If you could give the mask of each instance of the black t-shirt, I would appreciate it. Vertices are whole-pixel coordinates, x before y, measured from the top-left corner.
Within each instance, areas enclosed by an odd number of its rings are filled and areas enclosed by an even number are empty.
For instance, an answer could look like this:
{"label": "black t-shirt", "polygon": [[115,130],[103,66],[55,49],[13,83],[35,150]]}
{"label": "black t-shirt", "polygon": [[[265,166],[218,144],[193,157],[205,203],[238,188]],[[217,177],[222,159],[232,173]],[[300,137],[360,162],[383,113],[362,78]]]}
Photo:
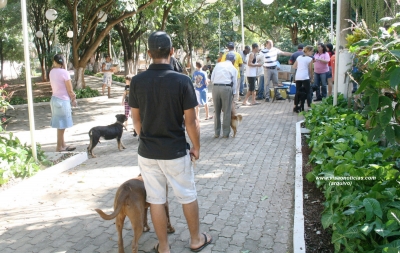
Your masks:
{"label": "black t-shirt", "polygon": [[143,157],[150,159],[156,159],[169,160],[179,158],[186,155],[186,143],[185,130],[183,126],[184,110],[194,108],[198,104],[192,82],[188,76],[175,72],[170,64],[151,64],[148,70],[133,77],[130,85],[129,102],[130,107],[135,108],[139,108],[142,126],[138,150],[138,154]]}
{"label": "black t-shirt", "polygon": [[[125,98],[125,102],[129,102],[129,94],[127,94],[125,93]],[[129,84],[128,86],[127,84],[125,87],[125,92],[127,91],[129,92],[130,88]]]}

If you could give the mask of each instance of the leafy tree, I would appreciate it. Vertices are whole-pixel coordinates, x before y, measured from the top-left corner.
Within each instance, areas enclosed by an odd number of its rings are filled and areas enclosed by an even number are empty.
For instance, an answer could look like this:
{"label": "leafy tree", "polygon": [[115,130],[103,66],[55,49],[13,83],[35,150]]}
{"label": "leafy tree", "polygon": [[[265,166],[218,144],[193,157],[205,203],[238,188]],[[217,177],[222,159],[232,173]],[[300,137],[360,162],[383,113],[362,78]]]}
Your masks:
{"label": "leafy tree", "polygon": [[291,41],[293,45],[299,45],[299,40],[304,41],[316,41],[321,38],[325,38],[328,33],[329,35],[330,19],[330,0],[275,0],[272,4],[267,6],[261,3],[261,1],[253,1],[245,2],[244,8],[246,13],[245,20],[246,28],[253,32],[263,36],[265,35],[269,38],[276,42],[280,41],[284,36],[285,30],[289,31]]}
{"label": "leafy tree", "polygon": [[[72,47],[73,63],[75,70],[75,77],[74,88],[85,88],[84,77],[84,70],[88,61],[95,53],[97,49],[114,26],[123,20],[139,13],[156,1],[154,0],[143,1],[138,4],[136,2],[129,0],[121,1],[123,0],[88,0],[84,1],[76,0],[56,0],[58,3],[67,7],[68,15],[71,21],[71,25],[74,35],[72,39]],[[103,30],[97,34],[96,29],[100,21],[101,16],[98,15],[102,11],[108,15],[108,17]]]}
{"label": "leafy tree", "polygon": [[11,62],[23,60],[23,51],[21,27],[21,16],[20,7],[19,3],[9,3],[5,8],[0,10],[0,53],[1,83],[5,82],[4,81],[4,62],[7,60]]}
{"label": "leafy tree", "polygon": [[[52,65],[52,55],[53,57],[52,49],[53,41],[55,43],[55,38],[56,22],[47,20],[45,16],[46,11],[51,8],[52,4],[50,0],[37,0],[35,1],[29,1],[27,6],[29,15],[29,20],[28,20],[34,39],[34,43],[37,51],[42,73],[42,80],[47,82],[49,73]],[[41,38],[37,37],[35,33],[39,31],[42,31],[43,37]]]}

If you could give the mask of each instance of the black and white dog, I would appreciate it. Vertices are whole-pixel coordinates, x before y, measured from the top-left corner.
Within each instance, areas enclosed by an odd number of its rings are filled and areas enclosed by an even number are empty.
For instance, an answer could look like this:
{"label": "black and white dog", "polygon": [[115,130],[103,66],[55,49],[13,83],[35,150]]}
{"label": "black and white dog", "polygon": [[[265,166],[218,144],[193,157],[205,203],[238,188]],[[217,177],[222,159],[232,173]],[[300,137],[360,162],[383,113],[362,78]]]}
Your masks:
{"label": "black and white dog", "polygon": [[93,153],[93,150],[99,142],[100,138],[101,137],[102,137],[106,140],[117,139],[118,147],[120,151],[125,148],[121,140],[123,129],[123,128],[127,128],[123,125],[126,120],[127,122],[127,117],[123,114],[118,114],[115,116],[118,120],[113,124],[106,126],[101,126],[93,127],[89,132],[90,143],[87,149],[88,152],[93,158],[96,157]]}

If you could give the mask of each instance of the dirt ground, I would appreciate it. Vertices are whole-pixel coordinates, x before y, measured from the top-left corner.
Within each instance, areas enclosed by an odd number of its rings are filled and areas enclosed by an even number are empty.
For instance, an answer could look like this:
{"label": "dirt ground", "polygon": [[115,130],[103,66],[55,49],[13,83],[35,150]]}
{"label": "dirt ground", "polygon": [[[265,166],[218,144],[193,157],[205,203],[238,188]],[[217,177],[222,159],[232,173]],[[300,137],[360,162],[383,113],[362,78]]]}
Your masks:
{"label": "dirt ground", "polygon": [[311,148],[308,147],[306,140],[304,136],[302,136],[303,174],[303,195],[304,193],[303,207],[304,221],[305,233],[306,253],[334,253],[334,248],[332,243],[331,245],[332,234],[330,229],[324,230],[321,223],[321,214],[324,209],[323,202],[324,204],[325,200],[323,193],[316,187],[315,183],[310,183],[306,178],[306,174],[312,170],[312,166],[308,164],[309,156],[311,152]]}
{"label": "dirt ground", "polygon": [[[42,82],[42,81],[41,77],[35,77],[33,78],[32,79],[32,94],[33,98],[40,97],[51,97],[52,92],[50,82]],[[13,91],[14,91],[14,93],[13,97],[21,97],[25,99],[27,99],[27,91],[25,83],[25,81],[17,79],[13,79],[15,80],[7,80],[3,83],[10,85],[5,89],[9,93]]]}

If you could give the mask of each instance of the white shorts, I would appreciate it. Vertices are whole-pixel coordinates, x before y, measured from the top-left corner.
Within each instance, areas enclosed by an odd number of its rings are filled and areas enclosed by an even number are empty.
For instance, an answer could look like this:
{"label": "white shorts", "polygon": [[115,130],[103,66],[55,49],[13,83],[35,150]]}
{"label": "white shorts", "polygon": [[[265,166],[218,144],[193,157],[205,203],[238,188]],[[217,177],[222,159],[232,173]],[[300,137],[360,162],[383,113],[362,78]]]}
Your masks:
{"label": "white shorts", "polygon": [[107,87],[111,87],[112,81],[112,76],[104,75],[103,78],[103,84],[106,84]]}
{"label": "white shorts", "polygon": [[197,199],[197,194],[194,179],[194,174],[189,153],[187,150],[187,155],[183,157],[171,160],[166,160],[148,159],[138,155],[138,163],[144,182],[147,194],[146,201],[152,204],[164,204],[167,200],[166,195],[167,197],[166,186],[168,181],[170,184],[179,203],[186,204],[193,202]]}

